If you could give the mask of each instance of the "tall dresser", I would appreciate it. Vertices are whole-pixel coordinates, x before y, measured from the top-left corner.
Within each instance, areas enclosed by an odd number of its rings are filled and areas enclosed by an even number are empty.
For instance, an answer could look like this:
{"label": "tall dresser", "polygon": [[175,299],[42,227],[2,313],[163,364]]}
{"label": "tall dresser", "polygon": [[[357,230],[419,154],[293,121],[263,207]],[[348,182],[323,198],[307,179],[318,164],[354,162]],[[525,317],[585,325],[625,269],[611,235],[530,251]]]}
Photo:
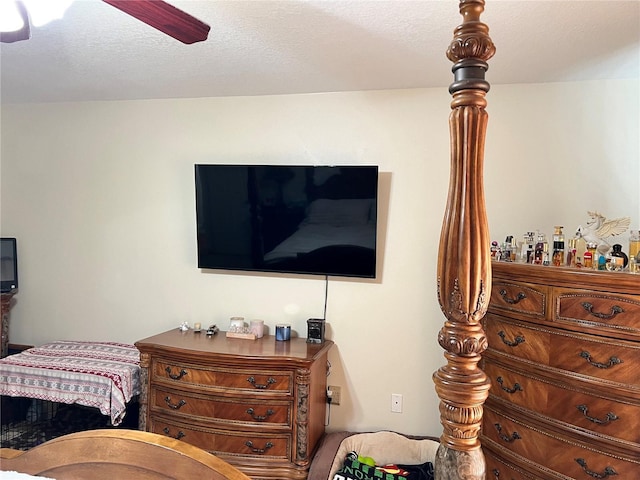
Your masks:
{"label": "tall dresser", "polygon": [[301,337],[282,342],[269,335],[257,340],[226,338],[224,331],[213,336],[176,329],[136,342],[141,354],[143,392],[140,399],[140,429],[177,438],[206,450],[234,465],[254,479],[306,479],[312,455],[324,432],[326,399],[327,354],[333,343],[311,344]]}
{"label": "tall dresser", "polygon": [[487,463],[487,478],[492,480],[545,479],[572,479],[587,480],[608,478],[624,480],[640,479],[640,275],[547,266],[493,262],[493,283],[489,310],[483,322],[489,346],[483,357],[483,368],[491,381],[491,390],[485,406],[481,439]]}

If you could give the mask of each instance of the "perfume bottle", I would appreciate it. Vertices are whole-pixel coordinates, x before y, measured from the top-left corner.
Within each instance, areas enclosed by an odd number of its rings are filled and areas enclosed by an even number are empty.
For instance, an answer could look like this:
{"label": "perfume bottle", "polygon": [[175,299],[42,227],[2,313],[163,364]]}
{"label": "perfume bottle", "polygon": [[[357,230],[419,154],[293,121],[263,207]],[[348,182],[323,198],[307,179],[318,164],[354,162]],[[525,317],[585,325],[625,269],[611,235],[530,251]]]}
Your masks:
{"label": "perfume bottle", "polygon": [[521,257],[521,261],[528,263],[533,263],[534,257],[534,232],[527,232],[524,236],[524,241],[522,247]]}
{"label": "perfume bottle", "polygon": [[584,268],[597,269],[596,255],[597,243],[588,242],[587,245],[587,249],[584,254]]}
{"label": "perfume bottle", "polygon": [[503,245],[503,256],[502,260],[505,261],[516,262],[517,252],[518,247],[514,236],[510,235],[507,236]]}
{"label": "perfume bottle", "polygon": [[515,238],[515,236],[514,235],[511,239],[511,257],[513,262],[516,262],[518,259],[518,250],[519,248],[518,243]]}
{"label": "perfume bottle", "polygon": [[597,270],[607,270],[607,255],[605,254],[600,254],[600,252],[597,256]]}
{"label": "perfume bottle", "polygon": [[620,270],[627,267],[629,260],[628,256],[622,251],[622,244],[614,244],[612,247],[612,251],[611,255],[612,259],[616,264],[616,266],[620,266],[621,263],[621,268],[616,268]]}
{"label": "perfume bottle", "polygon": [[491,242],[490,253],[492,261],[493,260],[499,260],[499,254],[498,256],[499,249],[498,242],[494,240],[494,241]]}
{"label": "perfume bottle", "polygon": [[544,262],[545,251],[549,252],[548,251],[548,245],[545,238],[544,234],[538,232],[537,239],[534,249],[534,262],[532,263],[539,264],[543,264]]}
{"label": "perfume bottle", "polygon": [[629,260],[629,271],[632,273],[636,274],[640,274],[640,253],[639,253],[634,257],[630,257]]}
{"label": "perfume bottle", "polygon": [[605,269],[609,271],[619,271],[623,270],[624,266],[624,258],[615,256],[612,251],[606,255],[605,264]]}
{"label": "perfume bottle", "polygon": [[502,245],[502,253],[501,260],[509,262],[512,261],[512,236],[507,236],[504,243]]}
{"label": "perfume bottle", "polygon": [[562,233],[563,226],[555,226],[554,229],[555,229],[553,237],[553,251],[552,258],[554,266],[561,266],[564,264],[565,256],[565,240],[563,232]]}
{"label": "perfume bottle", "polygon": [[631,230],[629,240],[629,250],[628,255],[635,258],[640,252],[640,230]]}
{"label": "perfume bottle", "polygon": [[550,257],[549,246],[548,242],[545,241],[543,245],[543,265],[547,266],[550,265]]}
{"label": "perfume bottle", "polygon": [[584,256],[587,249],[587,243],[582,235],[582,231],[578,230],[575,237],[574,236],[575,242],[575,266],[584,266]]}
{"label": "perfume bottle", "polygon": [[576,255],[576,238],[570,238],[568,242],[566,253],[566,266],[573,267],[577,266]]}

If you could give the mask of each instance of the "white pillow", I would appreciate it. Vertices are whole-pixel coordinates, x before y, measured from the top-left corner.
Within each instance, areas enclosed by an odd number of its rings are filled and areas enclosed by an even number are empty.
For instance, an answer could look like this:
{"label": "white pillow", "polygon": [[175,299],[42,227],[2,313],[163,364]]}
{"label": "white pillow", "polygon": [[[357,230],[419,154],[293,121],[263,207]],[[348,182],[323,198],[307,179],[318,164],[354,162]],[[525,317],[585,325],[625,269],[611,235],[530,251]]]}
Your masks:
{"label": "white pillow", "polygon": [[347,437],[341,442],[336,455],[328,478],[332,479],[343,464],[346,456],[349,452],[354,451],[359,455],[373,458],[377,465],[395,464],[412,465],[417,465],[429,462],[434,462],[439,442],[427,439],[422,440],[410,439],[397,433],[389,431],[380,431],[378,432],[357,434]]}

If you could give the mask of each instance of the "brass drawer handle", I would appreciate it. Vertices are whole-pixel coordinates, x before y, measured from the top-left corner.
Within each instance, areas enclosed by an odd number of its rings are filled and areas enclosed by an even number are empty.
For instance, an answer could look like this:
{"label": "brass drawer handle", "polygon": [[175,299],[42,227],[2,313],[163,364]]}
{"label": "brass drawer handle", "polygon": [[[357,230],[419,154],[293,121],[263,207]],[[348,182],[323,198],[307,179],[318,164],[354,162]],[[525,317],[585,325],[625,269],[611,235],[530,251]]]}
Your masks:
{"label": "brass drawer handle", "polygon": [[505,332],[501,330],[497,333],[500,338],[501,338],[503,343],[507,345],[507,346],[514,347],[518,346],[520,344],[525,342],[525,340],[524,336],[519,335],[515,337],[514,341],[507,340]]}
{"label": "brass drawer handle", "polygon": [[253,445],[252,441],[249,441],[245,442],[245,445],[251,449],[253,453],[260,454],[264,454],[264,453],[275,445],[271,442],[267,442],[264,448],[260,449],[261,448],[254,448]]}
{"label": "brass drawer handle", "polygon": [[170,435],[170,429],[167,427],[166,426],[163,430],[163,431],[165,434],[166,435],[178,440],[179,440],[185,436],[184,432],[183,431],[179,431],[178,434],[174,435],[175,436]]}
{"label": "brass drawer handle", "polygon": [[515,383],[513,387],[512,388],[506,387],[503,385],[504,379],[500,376],[498,376],[496,380],[500,385],[502,390],[503,390],[508,393],[512,394],[518,391],[523,391],[523,390],[519,383]]}
{"label": "brass drawer handle", "polygon": [[609,361],[607,363],[603,363],[592,360],[590,353],[586,351],[582,351],[579,355],[583,358],[590,364],[598,368],[607,369],[624,362],[618,358],[614,356],[610,357]]}
{"label": "brass drawer handle", "polygon": [[174,380],[179,380],[188,373],[185,369],[181,369],[179,373],[177,374],[173,374],[172,372],[172,368],[168,365],[165,370],[169,377]]}
{"label": "brass drawer handle", "polygon": [[511,435],[507,435],[506,433],[502,433],[502,428],[501,424],[497,423],[493,424],[498,432],[500,438],[504,441],[510,443],[522,438],[518,433],[514,431]]}
{"label": "brass drawer handle", "polygon": [[514,305],[518,304],[522,300],[527,298],[525,293],[521,292],[519,292],[515,298],[507,298],[507,290],[503,289],[499,292],[505,302],[509,304]]}
{"label": "brass drawer handle", "polygon": [[574,460],[581,466],[585,473],[594,478],[602,479],[607,477],[611,475],[618,475],[616,471],[610,466],[606,466],[602,474],[592,471],[588,469],[587,462],[582,458],[578,458]]}
{"label": "brass drawer handle", "polygon": [[[499,480],[500,478],[500,473],[499,469],[495,468],[492,471],[492,472],[494,476],[495,480]],[[513,476],[512,479],[513,480]]]}
{"label": "brass drawer handle", "polygon": [[269,377],[266,384],[256,384],[256,379],[252,376],[246,380],[250,383],[257,389],[266,389],[271,385],[276,383],[275,379],[271,377]]}
{"label": "brass drawer handle", "polygon": [[164,398],[166,405],[175,410],[181,409],[180,408],[188,403],[184,400],[182,399],[176,404],[172,404],[171,402],[171,398],[168,396]]}
{"label": "brass drawer handle", "polygon": [[253,408],[249,408],[246,412],[248,414],[256,421],[264,421],[268,419],[268,417],[274,414],[273,410],[269,409],[266,411],[266,415],[262,416],[258,415],[254,415],[255,412]]}
{"label": "brass drawer handle", "polygon": [[591,315],[596,317],[600,319],[608,320],[614,318],[616,315],[624,312],[624,309],[622,307],[615,305],[611,307],[611,313],[608,314],[606,313],[593,312],[593,304],[587,302],[583,302],[582,305],[585,310]]}
{"label": "brass drawer handle", "polygon": [[583,414],[585,418],[592,422],[597,424],[604,425],[608,424],[612,421],[619,419],[618,416],[611,412],[607,413],[604,419],[599,419],[595,417],[588,416],[588,407],[585,405],[578,405],[577,408]]}

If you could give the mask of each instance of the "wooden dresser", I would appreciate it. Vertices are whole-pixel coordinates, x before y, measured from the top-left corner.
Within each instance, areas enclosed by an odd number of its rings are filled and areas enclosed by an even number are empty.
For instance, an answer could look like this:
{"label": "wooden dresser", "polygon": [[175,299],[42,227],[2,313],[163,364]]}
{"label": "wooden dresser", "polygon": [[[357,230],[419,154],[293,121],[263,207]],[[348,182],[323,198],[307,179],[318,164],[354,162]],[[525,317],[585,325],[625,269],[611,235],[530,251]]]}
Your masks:
{"label": "wooden dresser", "polygon": [[326,397],[327,354],[333,343],[311,344],[301,337],[284,342],[275,341],[274,335],[255,340],[227,338],[223,331],[213,336],[175,329],[137,342],[141,355],[143,391],[140,400],[140,429],[177,438],[211,452],[232,464],[254,479],[306,479],[311,459],[318,442],[324,433]]}
{"label": "wooden dresser", "polygon": [[609,478],[629,480],[640,479],[640,275],[546,266],[493,262],[493,282],[489,311],[483,321],[489,347],[484,355],[483,368],[493,384],[485,407],[481,440],[487,463],[487,480],[542,479],[573,479],[586,480]]}

